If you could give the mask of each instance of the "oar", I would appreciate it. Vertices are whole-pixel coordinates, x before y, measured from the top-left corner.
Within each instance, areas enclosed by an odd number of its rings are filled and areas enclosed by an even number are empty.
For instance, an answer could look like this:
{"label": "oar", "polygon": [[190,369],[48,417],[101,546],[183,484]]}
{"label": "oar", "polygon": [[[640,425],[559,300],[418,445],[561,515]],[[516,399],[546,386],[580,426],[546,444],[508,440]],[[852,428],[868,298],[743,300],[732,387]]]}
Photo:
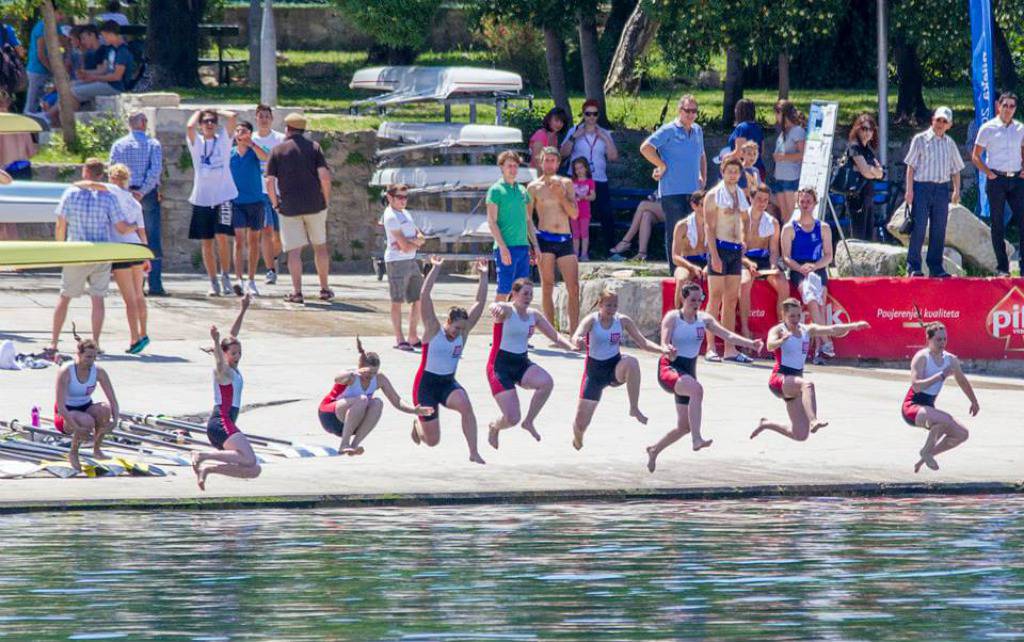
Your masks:
{"label": "oar", "polygon": [[[122,432],[114,429],[106,434],[124,438],[134,440],[142,443],[178,451],[182,451],[191,453],[193,450],[186,446],[171,442],[162,441]],[[48,423],[53,424],[53,418],[43,416],[39,419]],[[0,421],[0,426],[4,423]]]}
{"label": "oar", "polygon": [[0,478],[15,478],[27,476],[45,469],[37,463],[26,461],[18,460],[16,461],[0,461]]}
{"label": "oar", "polygon": [[[315,445],[308,445],[277,438],[266,437],[245,432],[246,437],[253,443],[269,446],[274,445],[281,446],[281,452],[287,457],[337,456],[339,451],[330,447]],[[200,432],[205,434],[205,426],[191,422],[167,418],[159,415],[132,413],[122,413],[122,417],[127,417],[133,421],[155,427],[162,427],[180,429],[190,432]]]}
{"label": "oar", "polygon": [[[34,456],[41,459],[50,456],[61,456],[67,454],[59,450],[35,445],[26,442],[7,441],[0,441],[0,450]],[[100,463],[84,455],[80,455],[80,461],[82,465],[82,472],[90,477],[107,476],[115,476],[125,472],[125,468],[120,464],[111,462]]]}
{"label": "oar", "polygon": [[[147,442],[159,440],[138,436],[134,433],[139,432],[150,435],[166,437],[171,442],[159,442],[162,443],[173,443],[176,447],[191,450],[176,443],[177,435],[144,426],[131,422],[122,419],[118,422],[120,426],[132,431],[126,438],[138,439]],[[206,442],[189,437],[184,437],[186,443],[197,444],[195,445],[205,446],[207,450],[213,448]],[[267,462],[258,455],[256,455],[257,461],[262,464]],[[121,435],[127,434],[119,431],[114,431],[114,434]],[[273,449],[270,453],[277,455],[281,453]]]}
{"label": "oar", "polygon": [[8,451],[0,451],[0,457],[18,462],[27,462],[57,477],[64,479],[76,476],[79,473],[73,469],[70,465],[64,462],[42,460],[38,457],[31,455],[18,452]]}
{"label": "oar", "polygon": [[[125,451],[129,454],[140,454],[157,460],[166,465],[181,466],[191,466],[190,460],[171,453],[162,453],[146,448],[132,446],[108,439],[103,445],[104,449]],[[42,435],[54,439],[64,440],[70,437],[55,430],[33,427],[17,420],[13,420],[7,424],[14,432],[24,432]],[[120,437],[126,439],[130,437]]]}

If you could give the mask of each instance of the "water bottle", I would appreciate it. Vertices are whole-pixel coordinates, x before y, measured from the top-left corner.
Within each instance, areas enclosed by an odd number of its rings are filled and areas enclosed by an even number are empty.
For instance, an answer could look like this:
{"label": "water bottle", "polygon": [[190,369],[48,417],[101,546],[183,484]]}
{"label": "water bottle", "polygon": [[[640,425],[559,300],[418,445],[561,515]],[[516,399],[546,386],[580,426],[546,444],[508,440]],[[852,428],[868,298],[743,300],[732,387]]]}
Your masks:
{"label": "water bottle", "polygon": [[41,426],[40,417],[40,408],[37,406],[33,406],[31,410],[31,427],[37,428]]}

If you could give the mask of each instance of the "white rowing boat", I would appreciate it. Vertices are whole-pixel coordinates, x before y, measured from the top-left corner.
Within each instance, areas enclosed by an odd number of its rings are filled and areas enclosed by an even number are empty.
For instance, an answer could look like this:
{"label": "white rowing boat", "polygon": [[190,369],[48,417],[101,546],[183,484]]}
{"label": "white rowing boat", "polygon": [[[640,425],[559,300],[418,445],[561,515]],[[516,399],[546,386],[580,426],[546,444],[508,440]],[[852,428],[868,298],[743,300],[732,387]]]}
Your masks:
{"label": "white rowing boat", "polygon": [[408,145],[423,145],[434,144],[438,146],[480,146],[513,145],[523,143],[522,132],[516,128],[491,125],[456,123],[431,123],[397,122],[388,121],[380,124],[377,134],[378,138]]}
{"label": "white rowing boat", "polygon": [[373,105],[379,107],[415,102],[447,99],[454,96],[492,95],[496,94],[509,95],[521,92],[523,85],[521,76],[515,72],[473,67],[438,67],[393,66],[358,69],[350,83],[350,88],[387,92],[382,95],[354,103],[352,105]]}
{"label": "white rowing boat", "polygon": [[[501,179],[502,175],[499,167],[495,165],[480,166],[474,165],[454,165],[450,166],[435,166],[390,168],[375,170],[369,185],[382,187],[393,184],[404,184],[414,189],[438,188],[443,189],[485,189]],[[520,166],[516,178],[517,182],[527,183],[537,178],[536,170]]]}
{"label": "white rowing boat", "polygon": [[485,214],[479,213],[459,213],[431,210],[416,210],[410,209],[409,211],[418,229],[428,238],[436,238],[444,242],[453,242],[461,240],[480,240],[493,238]]}
{"label": "white rowing boat", "polygon": [[0,223],[53,223],[56,219],[55,211],[62,195],[70,185],[63,183],[36,181],[16,181],[6,185],[0,185]]}

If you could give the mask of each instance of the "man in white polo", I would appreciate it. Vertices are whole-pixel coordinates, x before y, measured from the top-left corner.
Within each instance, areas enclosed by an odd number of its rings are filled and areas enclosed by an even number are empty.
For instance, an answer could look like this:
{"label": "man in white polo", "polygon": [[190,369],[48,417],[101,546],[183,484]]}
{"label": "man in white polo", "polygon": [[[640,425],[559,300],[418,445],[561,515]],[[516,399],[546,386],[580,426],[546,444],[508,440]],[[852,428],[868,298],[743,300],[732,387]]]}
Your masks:
{"label": "man in white polo", "polygon": [[[997,116],[986,122],[979,128],[972,154],[973,164],[988,177],[985,190],[989,200],[991,217],[992,241],[997,263],[997,273],[1001,276],[1009,275],[1009,263],[1005,247],[1005,230],[1004,211],[1007,204],[1012,212],[1011,223],[1015,220],[1019,226],[1021,251],[1024,256],[1024,172],[1021,167],[1024,162],[1024,124],[1013,118],[1018,102],[1017,96],[1012,93],[1002,93],[997,103]],[[985,159],[980,158],[983,152],[987,152]]]}

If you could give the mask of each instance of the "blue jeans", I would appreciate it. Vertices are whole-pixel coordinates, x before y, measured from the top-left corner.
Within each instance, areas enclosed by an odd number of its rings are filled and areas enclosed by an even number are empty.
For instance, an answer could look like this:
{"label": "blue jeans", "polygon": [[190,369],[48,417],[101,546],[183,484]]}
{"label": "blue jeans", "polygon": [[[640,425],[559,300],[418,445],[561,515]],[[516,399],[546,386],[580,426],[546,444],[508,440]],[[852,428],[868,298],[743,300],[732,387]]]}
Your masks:
{"label": "blue jeans", "polygon": [[670,275],[674,274],[675,266],[672,260],[672,252],[673,234],[676,224],[691,212],[690,201],[691,194],[674,194],[661,197],[661,202],[665,218],[665,251]]}
{"label": "blue jeans", "polygon": [[150,293],[162,293],[164,289],[162,282],[162,270],[161,263],[162,253],[161,230],[161,209],[157,193],[159,188],[155,188],[144,196],[141,202],[149,249],[153,252],[155,258],[151,262],[151,268],[148,279]]}
{"label": "blue jeans", "polygon": [[950,183],[934,183],[913,181],[913,201],[911,209],[913,224],[908,251],[908,272],[921,272],[921,254],[925,233],[929,235],[926,263],[932,275],[943,273],[943,256],[950,198]]}
{"label": "blue jeans", "polygon": [[495,247],[493,254],[496,268],[497,288],[497,294],[507,294],[511,292],[513,282],[520,278],[530,278],[531,272],[529,246],[508,246],[511,260],[511,265],[503,265],[499,250]]}

